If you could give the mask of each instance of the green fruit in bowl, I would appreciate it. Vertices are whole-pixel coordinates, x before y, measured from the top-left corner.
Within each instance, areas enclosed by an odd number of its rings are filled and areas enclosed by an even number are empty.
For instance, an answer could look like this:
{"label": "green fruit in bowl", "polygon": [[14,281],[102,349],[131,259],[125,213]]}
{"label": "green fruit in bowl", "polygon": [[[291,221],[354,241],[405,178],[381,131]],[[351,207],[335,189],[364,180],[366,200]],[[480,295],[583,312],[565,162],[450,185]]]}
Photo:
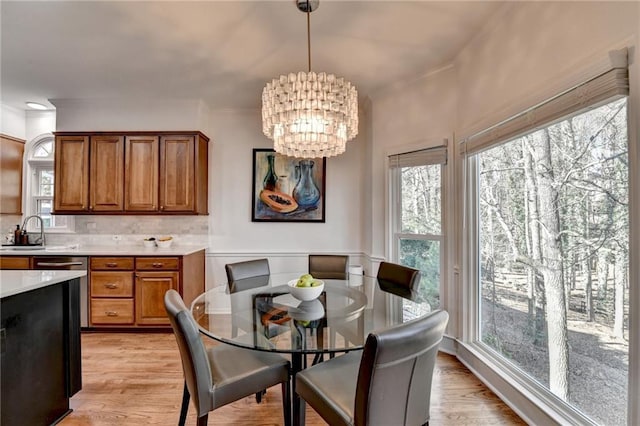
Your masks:
{"label": "green fruit in bowl", "polygon": [[296,284],[297,287],[311,287],[314,280],[312,275],[308,274],[303,274],[298,280]]}
{"label": "green fruit in bowl", "polygon": [[296,287],[310,287],[312,282],[304,280],[303,279],[299,279],[297,283],[296,282]]}
{"label": "green fruit in bowl", "polygon": [[313,279],[313,280],[311,284],[312,287],[316,287],[321,285],[322,283],[322,281],[317,279]]}

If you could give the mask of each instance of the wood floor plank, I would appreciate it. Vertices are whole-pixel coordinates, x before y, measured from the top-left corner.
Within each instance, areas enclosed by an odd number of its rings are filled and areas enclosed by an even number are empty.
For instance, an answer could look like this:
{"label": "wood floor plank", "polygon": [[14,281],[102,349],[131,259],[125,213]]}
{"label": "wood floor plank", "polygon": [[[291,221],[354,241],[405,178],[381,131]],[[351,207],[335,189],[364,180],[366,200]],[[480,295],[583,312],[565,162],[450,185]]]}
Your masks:
{"label": "wood floor plank", "polygon": [[[183,378],[179,352],[173,335],[165,333],[84,333],[82,337],[83,389],[71,399],[72,413],[60,422],[61,426],[177,425],[183,388]],[[440,354],[434,375],[431,405],[431,426],[450,425],[517,425],[524,424],[521,419],[453,356]],[[257,404],[253,395],[214,411],[209,416],[209,425],[250,425],[263,426],[282,425],[281,393],[279,385],[269,389],[261,404]],[[306,424],[310,426],[322,426],[327,425],[311,408],[307,407]],[[197,421],[191,405],[186,425],[194,425]],[[207,340],[207,345],[216,344]]]}

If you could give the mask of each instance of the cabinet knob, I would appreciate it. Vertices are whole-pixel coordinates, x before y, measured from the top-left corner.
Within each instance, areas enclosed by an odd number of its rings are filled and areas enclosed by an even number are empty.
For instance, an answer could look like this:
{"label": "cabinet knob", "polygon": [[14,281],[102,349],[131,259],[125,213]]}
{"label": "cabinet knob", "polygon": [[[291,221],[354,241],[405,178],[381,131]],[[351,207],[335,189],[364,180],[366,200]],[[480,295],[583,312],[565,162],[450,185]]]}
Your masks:
{"label": "cabinet knob", "polygon": [[105,311],[105,315],[108,316],[112,317],[117,316],[118,316],[118,313],[115,311]]}
{"label": "cabinet knob", "polygon": [[112,283],[108,283],[104,285],[106,288],[110,289],[114,289],[118,288],[117,284]]}
{"label": "cabinet knob", "polygon": [[93,206],[89,206],[89,210],[93,210],[94,207]]}
{"label": "cabinet knob", "polygon": [[160,206],[160,209],[161,211],[164,210],[164,206]]}
{"label": "cabinet knob", "polygon": [[118,266],[118,264],[114,262],[109,262],[105,264],[106,267],[113,268]]}
{"label": "cabinet knob", "polygon": [[159,262],[154,262],[153,264],[152,262],[152,267],[157,268],[161,268],[163,265],[163,263]]}

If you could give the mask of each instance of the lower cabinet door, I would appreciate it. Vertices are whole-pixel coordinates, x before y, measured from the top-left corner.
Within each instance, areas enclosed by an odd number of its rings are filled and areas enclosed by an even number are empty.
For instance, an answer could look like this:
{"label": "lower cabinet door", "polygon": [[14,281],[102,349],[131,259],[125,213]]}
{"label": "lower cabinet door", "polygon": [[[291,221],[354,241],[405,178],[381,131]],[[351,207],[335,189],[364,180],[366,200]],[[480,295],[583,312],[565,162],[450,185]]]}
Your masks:
{"label": "lower cabinet door", "polygon": [[179,290],[179,272],[136,272],[135,296],[136,306],[135,312],[137,325],[170,325],[164,306],[164,296],[167,291],[171,289]]}

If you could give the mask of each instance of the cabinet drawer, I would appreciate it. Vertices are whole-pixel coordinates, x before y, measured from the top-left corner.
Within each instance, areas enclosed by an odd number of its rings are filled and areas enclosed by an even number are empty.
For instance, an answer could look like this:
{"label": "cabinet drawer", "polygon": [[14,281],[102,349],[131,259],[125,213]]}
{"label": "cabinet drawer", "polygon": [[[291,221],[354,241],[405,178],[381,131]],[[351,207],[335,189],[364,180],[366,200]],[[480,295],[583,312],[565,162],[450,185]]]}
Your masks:
{"label": "cabinet drawer", "polygon": [[133,297],[133,272],[100,272],[92,271],[90,275],[91,289],[91,297]]}
{"label": "cabinet drawer", "polygon": [[134,320],[134,303],[133,299],[91,299],[91,324],[133,324]]}
{"label": "cabinet drawer", "polygon": [[93,270],[132,270],[134,267],[134,257],[92,257],[90,261],[90,268]]}
{"label": "cabinet drawer", "polygon": [[179,257],[137,257],[136,260],[136,270],[179,270]]}
{"label": "cabinet drawer", "polygon": [[20,257],[8,256],[6,257],[0,257],[0,269],[26,270],[30,268],[30,257]]}

